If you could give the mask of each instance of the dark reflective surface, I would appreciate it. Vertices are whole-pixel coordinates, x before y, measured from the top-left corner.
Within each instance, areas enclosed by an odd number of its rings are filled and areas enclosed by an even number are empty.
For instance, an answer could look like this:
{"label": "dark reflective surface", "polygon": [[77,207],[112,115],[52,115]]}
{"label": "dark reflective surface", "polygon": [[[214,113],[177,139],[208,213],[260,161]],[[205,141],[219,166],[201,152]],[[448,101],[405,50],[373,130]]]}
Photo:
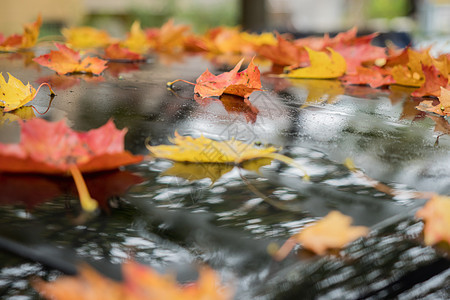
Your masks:
{"label": "dark reflective surface", "polygon": [[[126,188],[112,191],[105,183],[105,208],[99,216],[86,220],[80,219],[79,203],[68,179],[0,175],[3,188],[0,210],[1,236],[20,243],[38,253],[42,259],[58,257],[70,265],[80,260],[96,261],[101,272],[119,279],[117,269],[110,269],[110,264],[118,264],[129,256],[163,271],[178,270],[182,281],[191,278],[196,263],[205,262],[221,273],[223,280],[235,283],[237,299],[290,297],[348,299],[394,295],[387,287],[404,276],[411,285],[400,293],[406,300],[416,297],[447,298],[450,278],[448,268],[435,269],[435,276],[423,277],[419,283],[409,279],[408,274],[439,261],[445,266],[444,254],[423,245],[420,235],[422,224],[413,218],[414,212],[425,201],[411,199],[409,191],[432,191],[447,195],[450,191],[450,137],[445,134],[445,120],[428,118],[413,108],[418,102],[408,97],[410,90],[397,87],[381,90],[355,86],[343,88],[338,81],[320,80],[288,80],[271,77],[263,78],[264,92],[254,92],[247,104],[228,96],[221,100],[193,98],[193,86],[176,84],[173,91],[167,90],[166,83],[178,78],[193,81],[208,67],[216,75],[223,64],[214,65],[199,56],[153,58],[143,64],[113,64],[101,77],[77,76],[59,76],[29,60],[29,54],[0,54],[1,70],[35,86],[44,81],[51,82],[57,94],[48,113],[40,117],[52,120],[67,118],[68,125],[77,130],[88,130],[102,125],[112,117],[119,128],[127,127],[126,148],[136,154],[146,154],[145,141],[148,136],[152,145],[166,143],[176,130],[183,135],[205,136],[216,139],[236,139],[283,147],[283,153],[302,165],[311,178],[310,182],[303,181],[301,170],[275,162],[261,165],[260,174],[236,167],[188,167],[161,160],[149,160],[126,169],[136,177],[120,180],[134,186],[125,193]],[[318,257],[302,250],[292,254],[283,262],[274,262],[266,250],[273,241],[279,244],[310,222],[325,215],[333,208],[353,217],[355,223],[373,228],[370,237],[355,242],[337,256]],[[24,300],[37,297],[28,284],[28,277],[36,275],[54,279],[59,266],[44,266],[1,252],[0,293],[4,298],[22,295]],[[369,176],[405,193],[393,197],[376,189],[366,180],[349,171],[342,163],[348,157]],[[18,124],[7,119],[0,127],[0,142],[18,141]],[[32,103],[38,111],[45,111],[50,98],[46,92],[41,92]],[[92,184],[100,189],[100,184],[93,176]],[[47,50],[36,48],[36,56]]]}

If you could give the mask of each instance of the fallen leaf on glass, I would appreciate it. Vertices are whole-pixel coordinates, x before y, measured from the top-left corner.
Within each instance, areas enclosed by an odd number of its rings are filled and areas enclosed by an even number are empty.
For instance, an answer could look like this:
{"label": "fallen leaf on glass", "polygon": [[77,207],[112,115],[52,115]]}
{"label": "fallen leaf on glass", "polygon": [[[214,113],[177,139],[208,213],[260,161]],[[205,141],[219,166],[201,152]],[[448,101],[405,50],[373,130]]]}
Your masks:
{"label": "fallen leaf on glass", "polygon": [[5,38],[0,34],[0,51],[15,51],[21,49],[25,49],[33,47],[36,43],[39,35],[40,28],[42,24],[42,19],[40,14],[37,19],[34,23],[24,25],[24,31],[23,35],[15,34]]}
{"label": "fallen leaf on glass", "polygon": [[142,160],[142,156],[135,156],[124,150],[123,140],[127,130],[117,130],[111,119],[102,127],[85,132],[76,132],[67,127],[64,120],[57,122],[49,122],[42,119],[33,119],[21,124],[21,141],[16,144],[0,144],[0,172],[20,173],[71,174],[77,185],[83,210],[92,211],[97,207],[97,203],[91,198],[84,182],[81,172],[95,172],[115,169],[123,165],[136,163]]}
{"label": "fallen leaf on glass", "polygon": [[352,74],[348,74],[342,77],[341,80],[344,84],[361,85],[368,85],[373,88],[377,88],[382,86],[389,85],[395,83],[392,76],[388,74],[383,70],[379,68],[356,67],[356,72]]}
{"label": "fallen leaf on glass", "polygon": [[36,91],[30,83],[28,83],[25,85],[19,80],[13,76],[11,74],[7,73],[9,77],[6,83],[5,79],[0,71],[0,107],[4,107],[3,112],[8,112],[16,109],[20,107],[33,100],[36,96],[38,92],[43,85],[47,85],[49,88],[52,95],[54,95],[53,91],[48,83],[42,83]]}
{"label": "fallen leaf on glass", "polygon": [[66,28],[62,28],[62,34],[66,39],[66,43],[70,44],[72,47],[82,49],[89,48],[104,47],[111,43],[112,39],[106,31],[87,26],[82,27]]}
{"label": "fallen leaf on glass", "polygon": [[92,300],[96,299],[109,300],[146,300],[150,299],[155,300],[192,300],[205,299],[223,300],[232,298],[232,293],[229,287],[221,285],[219,276],[210,268],[204,267],[199,270],[199,276],[197,281],[187,284],[180,284],[175,280],[174,276],[160,274],[151,268],[144,266],[132,261],[127,261],[122,266],[122,270],[124,278],[122,282],[118,282],[105,277],[90,267],[85,265],[80,268],[78,276],[63,276],[52,282],[46,282],[40,279],[34,281],[33,286],[44,298],[55,300]]}
{"label": "fallen leaf on glass", "polygon": [[351,226],[352,218],[344,215],[337,211],[331,211],[328,215],[321,219],[304,228],[298,233],[289,238],[281,248],[276,252],[274,257],[278,260],[284,259],[289,253],[297,242],[305,248],[319,255],[324,255],[328,249],[339,249],[351,242],[359,238],[367,235],[369,231],[368,227],[360,226]]}
{"label": "fallen leaf on glass", "polygon": [[121,47],[119,43],[114,43],[116,44],[112,44],[105,49],[105,53],[104,58],[110,60],[116,61],[131,62],[141,61],[145,60],[145,57],[140,54],[123,47]]}
{"label": "fallen leaf on glass", "polygon": [[253,64],[253,58],[247,69],[240,72],[238,72],[244,60],[243,58],[231,71],[223,73],[219,75],[214,75],[207,70],[196,79],[196,84],[179,79],[166,84],[171,88],[175,82],[181,81],[195,86],[194,92],[198,94],[203,98],[209,97],[220,96],[223,94],[229,94],[239,96],[245,98],[249,97],[253,91],[261,90],[260,72],[257,66]]}
{"label": "fallen leaf on glass", "polygon": [[[231,164],[238,165],[246,161],[260,158],[275,159],[297,168],[303,171],[302,167],[297,164],[294,160],[281,154],[275,152],[280,149],[274,147],[256,148],[253,143],[249,144],[234,139],[223,141],[216,141],[202,136],[195,138],[188,136],[182,136],[175,132],[175,137],[169,140],[175,145],[146,146],[155,158],[167,159],[178,162],[205,163],[212,163]],[[308,179],[306,172],[303,178]]]}
{"label": "fallen leaf on glass", "polygon": [[417,211],[416,216],[418,218],[423,219],[425,225],[423,230],[425,245],[432,245],[436,244],[440,242],[445,242],[450,244],[450,197],[438,195],[435,195],[426,203],[424,207]]}
{"label": "fallen leaf on glass", "polygon": [[49,54],[45,54],[33,59],[33,60],[41,65],[49,68],[55,71],[59,74],[78,73],[90,73],[95,75],[99,75],[103,70],[107,68],[106,63],[108,61],[95,57],[89,57],[81,58],[80,53],[69,48],[63,44],[55,43],[55,45],[58,49],[58,51],[52,50]]}
{"label": "fallen leaf on glass", "polygon": [[324,51],[315,51],[307,47],[305,48],[309,55],[310,62],[310,66],[291,70],[286,74],[278,75],[282,77],[297,78],[327,79],[337,78],[345,74],[346,70],[346,62],[344,58],[337,52],[331,48],[327,48],[331,55]]}
{"label": "fallen leaf on glass", "polygon": [[435,105],[432,105],[434,101],[430,100],[426,100],[421,102],[416,108],[422,111],[435,113],[439,115],[446,116],[450,116],[450,90],[445,88],[441,87],[441,92],[439,97],[439,104]]}

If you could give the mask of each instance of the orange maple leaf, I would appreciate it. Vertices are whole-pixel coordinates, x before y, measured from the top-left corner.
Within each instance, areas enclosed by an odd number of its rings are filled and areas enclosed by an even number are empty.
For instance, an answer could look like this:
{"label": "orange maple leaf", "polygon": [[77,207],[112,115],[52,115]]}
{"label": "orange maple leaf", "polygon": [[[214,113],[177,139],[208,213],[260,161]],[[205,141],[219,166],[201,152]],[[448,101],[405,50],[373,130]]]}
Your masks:
{"label": "orange maple leaf", "polygon": [[74,132],[65,124],[64,120],[52,123],[40,118],[21,123],[21,142],[16,144],[0,144],[0,172],[23,173],[66,174],[70,172],[76,183],[80,196],[81,204],[86,211],[93,211],[97,205],[91,198],[82,177],[81,172],[93,172],[116,169],[120,166],[136,163],[142,160],[142,156],[135,156],[124,150],[123,140],[126,130],[117,130],[111,120],[102,127],[85,132]]}
{"label": "orange maple leaf", "polygon": [[33,23],[24,25],[24,31],[23,35],[14,34],[4,39],[0,33],[0,51],[14,51],[20,49],[24,49],[33,47],[36,43],[39,35],[40,28],[42,24],[42,19],[39,13],[37,20]]}
{"label": "orange maple leaf", "polygon": [[183,48],[184,40],[184,35],[189,31],[189,26],[185,25],[175,25],[173,19],[169,19],[166,23],[161,26],[161,28],[151,28],[146,30],[147,39],[152,47],[153,48],[158,51],[165,51],[170,52],[180,50]]}
{"label": "orange maple leaf", "polygon": [[48,54],[42,55],[33,59],[34,61],[55,71],[59,74],[78,73],[89,73],[99,75],[103,70],[107,68],[106,64],[107,61],[100,59],[96,57],[86,57],[82,59],[79,53],[69,48],[65,45],[57,43],[54,44],[58,48],[58,52],[53,50]]}
{"label": "orange maple leaf", "polygon": [[416,108],[422,111],[431,112],[444,116],[450,116],[450,90],[446,88],[442,87],[439,89],[441,90],[439,98],[439,104],[437,105],[433,105],[433,101],[428,100],[424,101],[421,102]]}
{"label": "orange maple leaf", "polygon": [[253,91],[261,90],[260,72],[257,66],[253,64],[253,58],[245,71],[238,72],[244,60],[243,58],[231,71],[223,73],[219,75],[214,75],[207,70],[196,79],[196,84],[182,80],[176,80],[167,84],[170,88],[176,81],[182,81],[196,86],[195,87],[194,92],[200,95],[201,98],[220,96],[223,94],[229,94],[239,96],[247,99]]}
{"label": "orange maple leaf", "polygon": [[429,245],[433,245],[442,242],[446,242],[450,244],[450,197],[445,196],[435,195],[428,201],[424,207],[417,211],[416,217],[424,220],[424,238],[425,244]]}
{"label": "orange maple leaf", "polygon": [[301,230],[300,232],[289,238],[283,246],[279,249],[275,255],[276,260],[280,260],[284,259],[294,246],[298,242],[305,248],[312,251],[317,254],[321,255],[325,254],[328,249],[339,249],[360,237],[366,236],[369,232],[368,228],[361,226],[351,226],[352,218],[344,215],[337,211],[332,211],[322,219]]}
{"label": "orange maple leaf", "polygon": [[85,265],[80,268],[79,275],[75,277],[65,276],[59,278],[53,282],[48,282],[38,279],[33,282],[33,287],[43,296],[49,299],[60,300],[89,300],[93,299],[114,300],[145,300],[149,299],[156,300],[186,300],[209,299],[222,300],[231,299],[232,295],[231,288],[220,285],[220,280],[217,274],[211,269],[204,267],[199,270],[199,277],[197,281],[186,285],[178,284],[172,275],[161,275],[149,267],[144,266],[132,261],[127,261],[122,266],[124,278],[124,283],[114,281],[103,276],[90,267]]}

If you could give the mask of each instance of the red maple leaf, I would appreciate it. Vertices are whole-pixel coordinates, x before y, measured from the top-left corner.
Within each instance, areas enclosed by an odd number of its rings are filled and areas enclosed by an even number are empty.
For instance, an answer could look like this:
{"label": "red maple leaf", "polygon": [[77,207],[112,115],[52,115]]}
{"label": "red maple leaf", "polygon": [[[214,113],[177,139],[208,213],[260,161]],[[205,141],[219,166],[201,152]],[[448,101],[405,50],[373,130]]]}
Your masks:
{"label": "red maple leaf", "polygon": [[195,84],[179,79],[167,84],[170,88],[175,82],[180,81],[195,85],[194,92],[198,94],[203,98],[220,96],[223,94],[230,94],[245,98],[249,97],[253,91],[261,90],[260,72],[257,66],[253,64],[253,58],[245,71],[238,72],[244,60],[243,58],[231,71],[223,73],[219,75],[214,75],[208,70],[198,77]]}
{"label": "red maple leaf", "polygon": [[425,77],[425,81],[423,85],[418,89],[414,91],[411,95],[415,97],[432,96],[439,97],[441,94],[441,87],[446,87],[448,83],[448,78],[441,73],[435,66],[431,65],[422,65],[422,69]]}
{"label": "red maple leaf", "polygon": [[55,46],[59,49],[57,51],[52,50],[49,54],[42,55],[33,59],[34,61],[55,71],[59,74],[78,73],[90,73],[98,75],[107,67],[106,65],[107,61],[101,59],[96,57],[86,57],[82,59],[80,53],[69,48],[63,44],[55,43]]}
{"label": "red maple leaf", "polygon": [[74,179],[78,189],[82,206],[86,211],[93,211],[97,205],[91,198],[82,177],[81,172],[94,172],[115,169],[123,165],[136,163],[142,160],[142,156],[135,156],[124,150],[123,139],[127,129],[118,130],[110,119],[103,127],[85,132],[75,132],[66,125],[64,121],[54,122],[49,122],[42,119],[33,119],[21,124],[21,141],[16,144],[0,144],[0,172],[27,173],[62,174],[70,173]]}

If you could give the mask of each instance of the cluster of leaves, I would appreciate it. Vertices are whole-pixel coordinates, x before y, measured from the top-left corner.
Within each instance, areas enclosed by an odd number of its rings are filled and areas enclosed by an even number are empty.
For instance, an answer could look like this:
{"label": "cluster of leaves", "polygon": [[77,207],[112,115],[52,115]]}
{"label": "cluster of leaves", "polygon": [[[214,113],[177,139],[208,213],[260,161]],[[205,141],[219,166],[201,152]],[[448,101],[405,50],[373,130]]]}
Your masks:
{"label": "cluster of leaves", "polygon": [[[138,21],[133,24],[126,39],[118,40],[109,36],[107,32],[88,27],[63,29],[67,44],[55,43],[56,49],[33,60],[61,75],[84,73],[99,75],[107,68],[107,61],[144,61],[148,52],[172,53],[191,52],[259,57],[269,60],[273,63],[271,74],[278,77],[320,79],[336,79],[340,85],[369,85],[373,88],[400,85],[419,88],[412,93],[413,97],[436,97],[435,101],[424,101],[416,108],[444,116],[450,116],[450,91],[448,81],[450,55],[442,55],[437,58],[432,57],[427,50],[400,49],[377,47],[370,44],[376,34],[359,37],[355,28],[331,38],[327,35],[320,37],[294,39],[275,33],[249,34],[236,28],[217,27],[201,35],[194,35],[186,25],[175,25],[172,19],[160,28],[142,29]],[[38,119],[21,122],[21,141],[17,144],[0,144],[0,172],[10,173],[71,174],[75,182],[83,209],[87,211],[94,211],[98,204],[92,199],[82,174],[114,169],[141,161],[142,157],[133,155],[124,150],[123,140],[126,130],[118,130],[111,121],[100,128],[81,133],[73,131],[62,121],[53,123]],[[210,270],[202,270],[197,284],[179,287],[173,279],[162,277],[153,271],[133,263],[125,263],[124,267],[125,283],[121,284],[106,279],[88,268],[81,269],[79,278],[63,278],[51,283],[38,282],[34,285],[44,296],[56,299],[68,299],[70,293],[79,298],[99,297],[107,299],[141,299],[148,297],[159,299],[197,299],[203,297],[225,298],[218,288],[216,275]],[[258,147],[235,140],[215,141],[202,136],[198,138],[180,136],[176,132],[171,145],[147,146],[153,157],[172,160],[176,164],[165,174],[177,174],[177,163],[186,163],[192,166],[205,165],[204,169],[214,170],[209,177],[213,182],[236,165],[254,171],[275,159],[301,169],[292,159],[278,153],[275,147]],[[355,239],[369,234],[367,228],[350,226],[352,219],[337,212],[332,213],[303,229],[288,240],[273,256],[277,259],[283,259],[297,243],[321,256],[331,249],[339,249]],[[254,113],[248,98],[255,91],[262,91],[260,71],[252,58],[247,69],[239,72],[245,59],[241,59],[232,70],[215,76],[207,70],[197,78],[194,93],[201,99],[233,95],[247,104]],[[424,208],[416,214],[425,221],[424,238],[426,244],[433,245],[442,241],[450,243],[448,231],[450,220],[449,197],[434,195]],[[25,105],[35,97],[37,92],[29,83],[25,85],[10,74],[8,83],[0,73],[0,104],[5,112],[16,112],[16,116],[28,119]],[[25,26],[24,35],[0,36],[0,51],[15,51],[32,47],[36,43],[41,23],[40,16],[35,23]],[[103,57],[83,56],[75,49],[103,48]],[[192,175],[194,169],[182,168]],[[253,165],[247,165],[252,161],[259,161]]]}

